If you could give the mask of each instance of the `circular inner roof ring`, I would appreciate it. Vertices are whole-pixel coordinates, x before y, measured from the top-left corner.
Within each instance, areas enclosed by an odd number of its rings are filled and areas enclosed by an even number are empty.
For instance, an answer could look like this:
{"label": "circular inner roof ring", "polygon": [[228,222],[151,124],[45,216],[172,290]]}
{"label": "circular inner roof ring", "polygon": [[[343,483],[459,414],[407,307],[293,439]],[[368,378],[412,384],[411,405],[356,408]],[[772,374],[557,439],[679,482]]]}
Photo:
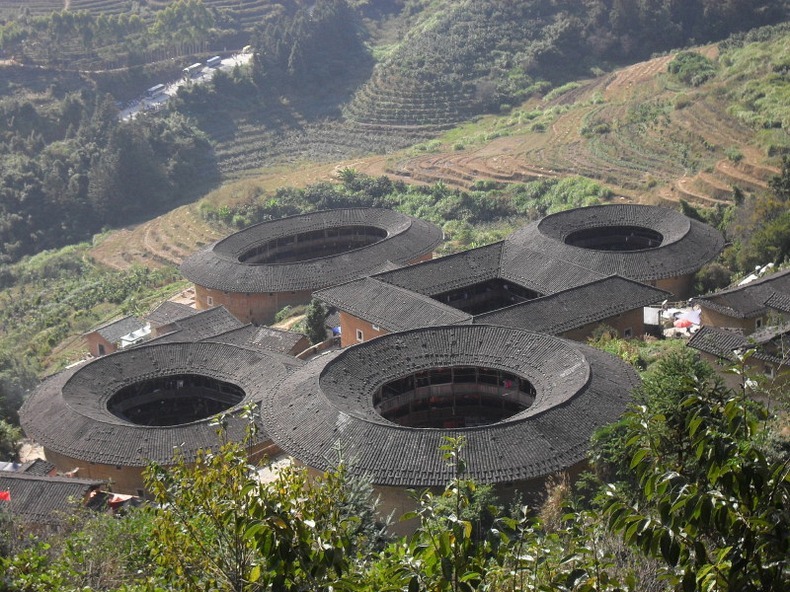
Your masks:
{"label": "circular inner roof ring", "polygon": [[[724,237],[714,228],[685,216],[677,211],[661,207],[632,204],[613,204],[572,209],[550,215],[516,231],[506,240],[507,244],[516,248],[525,248],[556,260],[564,261],[607,275],[617,274],[623,277],[643,282],[684,276],[695,272],[718,255],[724,245]],[[579,233],[592,232],[597,228],[601,230],[627,227],[643,229],[661,236],[660,246],[633,250],[611,250],[588,248],[572,244]]]}
{"label": "circular inner roof ring", "polygon": [[[199,448],[211,447],[218,443],[216,429],[210,417],[189,423],[166,426],[142,426],[117,417],[108,408],[108,402],[120,389],[151,379],[189,375],[200,375],[237,386],[245,393],[244,397],[226,411],[228,418],[228,437],[241,440],[244,436],[248,420],[240,417],[239,411],[247,404],[259,404],[265,391],[288,375],[288,366],[297,363],[288,357],[221,343],[200,342],[155,344],[137,347],[101,357],[85,365],[56,374],[43,382],[28,398],[20,411],[20,420],[26,433],[45,447],[69,457],[99,463],[123,466],[145,466],[150,461],[166,464],[171,463],[175,447],[189,460]],[[263,431],[256,440],[266,439]]]}
{"label": "circular inner roof ring", "polygon": [[[503,483],[542,477],[576,464],[586,457],[591,434],[596,427],[615,421],[625,408],[639,379],[635,371],[626,363],[606,353],[567,340],[510,328],[479,325],[463,325],[428,328],[382,336],[339,353],[327,354],[310,361],[264,398],[261,417],[275,443],[307,465],[323,471],[334,463],[333,451],[339,442],[353,471],[370,476],[374,484],[413,487],[442,486],[453,477],[438,451],[446,436],[464,435],[468,441],[464,452],[470,477],[486,483]],[[379,416],[373,406],[373,393],[383,383],[421,368],[453,365],[475,365],[502,369],[530,380],[537,392],[533,406],[494,424],[470,428],[451,429],[402,427]]]}
{"label": "circular inner roof ring", "polygon": [[683,239],[691,229],[691,220],[679,212],[660,207],[629,204],[614,204],[571,209],[546,216],[538,224],[540,232],[544,235],[565,243],[569,236],[582,230],[597,228],[606,228],[620,226],[640,227],[659,233],[662,237],[662,246],[673,244]]}
{"label": "circular inner roof ring", "polygon": [[[256,293],[313,290],[366,276],[384,269],[389,265],[405,265],[431,253],[442,241],[442,230],[430,223],[392,210],[373,208],[354,208],[316,212],[260,223],[233,234],[193,254],[182,263],[181,271],[187,279],[202,287],[230,292]],[[355,227],[375,229],[384,237],[364,246],[315,258],[301,258],[287,262],[247,263],[249,255],[255,248],[282,239],[333,229],[349,229]]]}

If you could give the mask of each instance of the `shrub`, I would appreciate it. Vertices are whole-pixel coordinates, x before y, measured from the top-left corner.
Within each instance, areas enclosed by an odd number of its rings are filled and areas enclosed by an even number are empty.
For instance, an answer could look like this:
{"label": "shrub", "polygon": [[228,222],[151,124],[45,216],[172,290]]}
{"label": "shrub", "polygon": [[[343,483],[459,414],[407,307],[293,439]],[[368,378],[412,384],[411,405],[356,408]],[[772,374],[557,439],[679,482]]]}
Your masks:
{"label": "shrub", "polygon": [[668,71],[684,83],[693,86],[699,86],[716,74],[716,66],[712,61],[699,53],[687,51],[682,51],[668,64]]}

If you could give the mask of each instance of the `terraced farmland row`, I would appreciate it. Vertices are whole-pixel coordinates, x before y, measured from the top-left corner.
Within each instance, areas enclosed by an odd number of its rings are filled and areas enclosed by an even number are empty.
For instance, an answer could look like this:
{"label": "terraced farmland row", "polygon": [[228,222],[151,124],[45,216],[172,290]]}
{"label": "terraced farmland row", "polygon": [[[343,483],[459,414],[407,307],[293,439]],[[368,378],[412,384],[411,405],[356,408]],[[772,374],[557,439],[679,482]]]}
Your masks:
{"label": "terraced farmland row", "polygon": [[54,11],[59,11],[64,9],[64,0],[3,0],[0,4],[0,20],[10,18],[14,18],[18,16],[26,9],[33,16],[47,14]]}
{"label": "terraced farmland row", "polygon": [[194,206],[182,206],[145,224],[115,232],[92,250],[92,255],[96,261],[116,269],[124,269],[135,263],[141,263],[148,266],[179,265],[185,257],[206,243],[220,238],[220,234],[200,219],[194,211]]}
{"label": "terraced farmland row", "polygon": [[69,0],[70,10],[75,11],[85,10],[92,14],[118,14],[128,12],[128,7],[125,3],[114,0]]}
{"label": "terraced farmland row", "polygon": [[[130,8],[128,3],[115,0],[3,0],[0,4],[0,18],[11,18],[17,16],[25,8],[31,15],[41,15],[66,9],[73,11],[86,11],[94,15],[103,14],[113,14],[129,13]],[[283,10],[282,6],[267,0],[204,0],[204,4],[224,12],[228,17],[234,21],[243,29],[249,31],[269,17],[272,13]],[[151,19],[153,14],[157,11],[165,9],[171,2],[167,0],[148,0],[140,14],[144,19]]]}
{"label": "terraced farmland row", "polygon": [[382,154],[414,144],[436,134],[441,128],[437,126],[386,126],[370,125],[353,122],[329,122],[309,124],[297,119],[277,128],[264,126],[259,121],[241,120],[234,125],[209,127],[208,131],[215,143],[215,154],[221,174],[226,178],[235,178],[254,175],[260,168],[275,164],[308,160],[319,162],[339,160],[377,153]]}
{"label": "terraced farmland row", "polygon": [[357,93],[344,112],[349,120],[362,123],[385,125],[440,125],[454,123],[467,119],[477,111],[477,106],[470,90],[464,89],[457,85],[437,83],[433,85],[421,85],[410,79],[392,76],[386,77],[376,74]]}

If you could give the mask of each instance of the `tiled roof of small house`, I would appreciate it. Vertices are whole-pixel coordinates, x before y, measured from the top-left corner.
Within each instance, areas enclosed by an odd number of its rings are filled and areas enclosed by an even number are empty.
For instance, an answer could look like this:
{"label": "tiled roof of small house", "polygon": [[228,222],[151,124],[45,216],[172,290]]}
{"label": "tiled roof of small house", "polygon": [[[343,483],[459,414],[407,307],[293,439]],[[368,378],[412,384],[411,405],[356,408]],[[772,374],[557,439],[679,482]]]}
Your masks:
{"label": "tiled roof of small house", "polygon": [[161,343],[181,341],[200,341],[243,326],[245,325],[235,317],[223,306],[218,306],[198,312],[173,322],[173,330],[161,336],[149,341],[149,343]]}
{"label": "tiled roof of small house", "polygon": [[196,314],[198,311],[194,308],[185,304],[169,301],[165,301],[148,314],[146,318],[153,326],[163,326]]}
{"label": "tiled roof of small house", "polygon": [[240,345],[246,347],[253,347],[285,354],[291,353],[294,348],[307,337],[302,333],[282,330],[264,326],[259,327],[251,324],[207,338],[208,340]]}
{"label": "tiled roof of small house", "polygon": [[[255,293],[312,290],[362,277],[398,265],[403,265],[432,252],[442,239],[441,229],[430,223],[392,210],[367,208],[322,211],[270,221],[252,226],[211,245],[186,259],[181,267],[182,273],[197,285],[222,291]],[[367,246],[328,256],[282,263],[248,264],[241,261],[245,253],[256,247],[278,238],[285,238],[302,233],[352,226],[373,227],[387,233],[383,239]]]}
{"label": "tiled roof of small house", "polygon": [[146,322],[135,316],[127,316],[120,319],[112,321],[95,329],[90,332],[96,332],[103,338],[110,343],[116,343],[120,341],[122,337],[145,327]]}
{"label": "tiled roof of small house", "polygon": [[[169,463],[176,448],[180,448],[187,461],[193,458],[196,450],[217,445],[216,430],[209,419],[171,426],[142,426],[118,417],[108,409],[110,400],[122,388],[151,379],[181,375],[198,375],[236,385],[244,391],[244,398],[229,409],[228,436],[237,440],[243,437],[248,422],[234,413],[246,404],[258,404],[265,392],[286,376],[290,368],[302,365],[296,358],[226,344],[201,342],[197,343],[160,343],[142,346],[105,356],[80,367],[61,372],[46,379],[27,399],[20,410],[20,422],[26,434],[43,446],[66,456],[104,464],[124,466],[144,466],[150,461]],[[256,437],[259,441],[265,439],[265,433],[261,430]]]}
{"label": "tiled roof of small house", "polygon": [[512,282],[544,295],[548,295],[575,287],[604,278],[607,274],[580,266],[575,261],[563,261],[552,256],[552,253],[542,253],[523,245],[517,245],[506,241],[501,264],[501,277]]}
{"label": "tiled roof of small house", "polygon": [[737,287],[731,288],[693,299],[702,307],[710,309],[730,317],[743,319],[759,317],[773,309],[782,312],[790,312],[790,268]]}
{"label": "tiled roof of small house", "polygon": [[[579,208],[556,213],[521,228],[507,239],[508,244],[524,246],[544,256],[571,263],[608,275],[617,274],[640,282],[681,276],[695,272],[719,253],[725,243],[722,235],[712,227],[686,217],[679,212],[661,207],[627,204],[618,204]],[[568,244],[566,240],[574,233],[591,229],[609,227],[646,229],[661,236],[660,243],[653,247],[636,250],[601,250]]]}
{"label": "tiled roof of small house", "polygon": [[471,322],[472,316],[430,297],[441,293],[470,286],[498,278],[507,280],[542,294],[549,294],[604,279],[602,274],[569,263],[551,260],[524,247],[516,247],[500,241],[494,244],[451,255],[317,291],[315,297],[330,305],[391,331],[407,330],[420,327]]}
{"label": "tiled roof of small house", "polygon": [[455,308],[442,303],[428,296],[383,282],[376,276],[353,281],[316,292],[313,296],[330,305],[336,306],[346,312],[391,331],[399,331],[418,327],[471,322],[472,316]]}
{"label": "tiled roof of small house", "polygon": [[25,463],[20,467],[19,471],[31,475],[46,476],[51,474],[56,469],[55,465],[43,459],[38,458]]}
{"label": "tiled roof of small house", "polygon": [[58,525],[79,506],[90,491],[104,485],[101,481],[62,477],[49,477],[16,472],[0,471],[0,491],[9,491],[10,501],[0,501],[0,510],[6,507],[12,516],[24,523],[52,526]]}
{"label": "tiled roof of small house", "polygon": [[612,276],[580,286],[491,312],[475,316],[474,324],[490,324],[521,328],[551,334],[559,334],[592,323],[596,323],[634,309],[638,309],[663,300],[670,296],[668,292],[617,276]]}
{"label": "tiled roof of small house", "polygon": [[765,304],[768,308],[776,310],[781,312],[790,314],[790,293],[784,293],[784,294],[776,292],[769,297],[765,302]]}
{"label": "tiled roof of small house", "polygon": [[[632,389],[640,382],[635,371],[624,362],[608,354],[574,342],[517,329],[478,325],[461,325],[421,329],[388,335],[313,359],[264,397],[262,419],[274,441],[285,451],[312,468],[327,469],[333,462],[332,448],[339,442],[353,472],[369,476],[374,484],[413,487],[441,486],[454,476],[438,451],[446,436],[466,436],[464,451],[468,476],[484,483],[501,483],[540,478],[574,465],[585,458],[593,429],[616,420],[630,401]],[[453,429],[411,428],[397,425],[381,417],[373,407],[373,392],[382,385],[420,370],[452,366],[479,366],[506,371],[530,381],[538,393],[533,404],[517,414],[491,425]]]}
{"label": "tiled roof of small house", "polygon": [[427,296],[486,281],[498,277],[503,246],[502,241],[487,246],[471,249],[466,251],[413,265],[397,270],[376,275],[378,280]]}
{"label": "tiled roof of small house", "polygon": [[780,327],[776,326],[766,327],[757,332],[750,334],[747,338],[740,330],[708,326],[703,326],[692,337],[688,342],[687,346],[702,352],[724,359],[735,361],[734,350],[755,348],[754,358],[778,364],[788,362],[780,357],[761,347],[782,336],[787,334],[790,329],[786,326]]}

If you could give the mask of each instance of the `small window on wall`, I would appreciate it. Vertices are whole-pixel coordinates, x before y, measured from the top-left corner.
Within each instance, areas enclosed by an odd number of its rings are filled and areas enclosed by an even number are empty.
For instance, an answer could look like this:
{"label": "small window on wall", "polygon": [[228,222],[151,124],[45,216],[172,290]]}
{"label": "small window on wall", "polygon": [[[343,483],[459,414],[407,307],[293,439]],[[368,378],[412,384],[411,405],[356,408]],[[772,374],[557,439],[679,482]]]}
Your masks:
{"label": "small window on wall", "polygon": [[356,329],[356,340],[359,342],[363,342],[364,340],[364,334],[362,330],[360,329]]}
{"label": "small window on wall", "polygon": [[105,355],[105,348],[103,344],[99,343],[98,346],[98,355],[101,356]]}
{"label": "small window on wall", "polygon": [[626,338],[631,338],[633,335],[632,328],[627,328],[623,330],[623,337]]}
{"label": "small window on wall", "polygon": [[213,306],[214,303],[213,298],[212,296],[207,296],[207,305],[209,306]]}
{"label": "small window on wall", "polygon": [[755,322],[755,327],[756,329],[760,329],[762,327],[763,323],[763,322],[762,318],[757,318]]}

